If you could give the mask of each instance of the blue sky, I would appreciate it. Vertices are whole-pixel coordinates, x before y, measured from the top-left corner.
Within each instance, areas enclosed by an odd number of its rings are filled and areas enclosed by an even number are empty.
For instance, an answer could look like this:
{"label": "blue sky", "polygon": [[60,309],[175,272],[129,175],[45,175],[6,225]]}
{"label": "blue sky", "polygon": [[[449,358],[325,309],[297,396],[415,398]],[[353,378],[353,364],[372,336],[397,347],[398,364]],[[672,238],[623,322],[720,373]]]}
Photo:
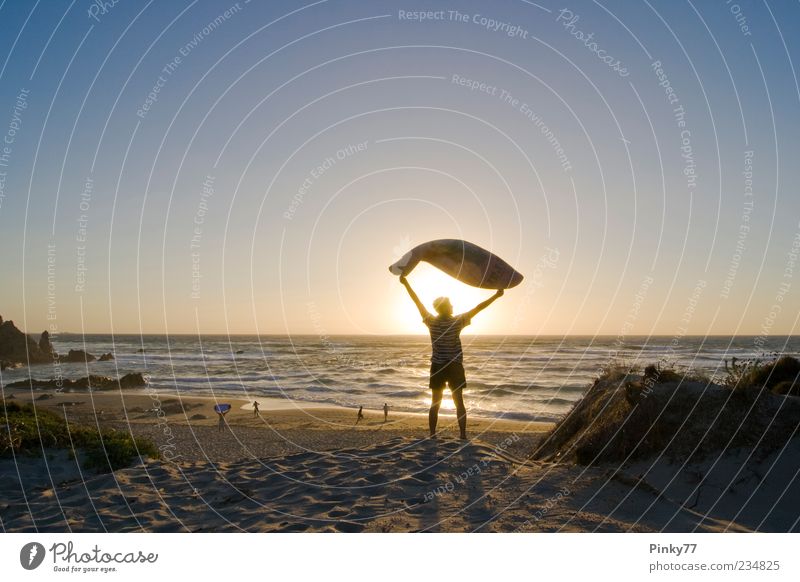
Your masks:
{"label": "blue sky", "polygon": [[[800,98],[794,64],[800,62],[796,37],[800,4],[769,2],[422,2],[119,2],[102,10],[92,2],[6,2],[0,5],[0,133],[14,132],[0,184],[0,237],[7,274],[0,297],[0,313],[34,331],[50,326],[57,331],[289,333],[407,333],[424,332],[387,266],[405,248],[435,238],[463,238],[492,249],[528,277],[474,327],[478,333],[727,334],[794,333],[800,305],[800,270],[791,259],[800,231],[800,199],[796,192]],[[459,309],[487,294],[457,287],[422,268],[415,284],[428,303],[445,286]],[[408,14],[428,10],[423,22]]]}

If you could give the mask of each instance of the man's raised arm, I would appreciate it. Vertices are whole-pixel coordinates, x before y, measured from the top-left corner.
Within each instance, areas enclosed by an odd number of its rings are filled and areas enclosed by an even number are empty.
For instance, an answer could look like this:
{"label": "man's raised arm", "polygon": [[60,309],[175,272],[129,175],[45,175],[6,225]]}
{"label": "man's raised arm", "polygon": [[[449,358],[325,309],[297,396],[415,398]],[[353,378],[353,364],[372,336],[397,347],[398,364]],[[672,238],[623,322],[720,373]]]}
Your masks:
{"label": "man's raised arm", "polygon": [[488,299],[482,302],[477,305],[472,309],[466,313],[467,317],[471,319],[481,311],[493,303],[493,302],[504,294],[504,289],[498,289],[496,293]]}
{"label": "man's raised arm", "polygon": [[414,302],[417,307],[422,318],[424,319],[432,317],[420,300],[407,280],[405,276],[401,276],[400,279],[401,284],[403,284],[411,298]]}

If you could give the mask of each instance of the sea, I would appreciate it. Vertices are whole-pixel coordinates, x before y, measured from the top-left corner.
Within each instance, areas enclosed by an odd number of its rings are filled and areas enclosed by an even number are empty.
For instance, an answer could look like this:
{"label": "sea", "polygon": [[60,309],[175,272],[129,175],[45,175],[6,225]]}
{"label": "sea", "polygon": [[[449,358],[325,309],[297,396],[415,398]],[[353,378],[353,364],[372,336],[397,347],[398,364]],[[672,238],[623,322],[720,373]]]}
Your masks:
{"label": "sea", "polygon": [[[149,382],[147,390],[163,394],[214,396],[222,402],[227,398],[277,398],[289,404],[320,404],[380,410],[386,402],[394,411],[425,412],[431,399],[427,385],[430,363],[430,339],[426,336],[258,336],[72,335],[62,334],[53,340],[57,351],[65,355],[69,349],[82,349],[94,355],[111,352],[115,355],[114,361],[89,363],[88,373],[115,377],[131,372],[142,372]],[[567,413],[611,361],[641,366],[661,361],[686,369],[691,368],[715,379],[725,376],[725,360],[767,358],[776,354],[798,355],[800,336],[668,337],[564,336],[492,336],[462,335],[467,383],[465,397],[470,414],[482,417],[554,422]],[[58,369],[52,364],[5,370],[0,378],[3,384],[30,377],[46,380],[59,373],[66,378],[79,378],[88,374],[86,364],[60,364]],[[446,413],[453,405],[446,395],[443,406]]]}

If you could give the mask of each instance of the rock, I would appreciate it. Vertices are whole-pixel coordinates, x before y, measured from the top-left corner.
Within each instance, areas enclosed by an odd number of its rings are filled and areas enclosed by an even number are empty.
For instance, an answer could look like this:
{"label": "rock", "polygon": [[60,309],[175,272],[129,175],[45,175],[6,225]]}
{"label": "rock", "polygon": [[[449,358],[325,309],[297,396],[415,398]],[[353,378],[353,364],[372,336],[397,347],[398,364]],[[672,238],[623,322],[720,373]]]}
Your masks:
{"label": "rock", "polygon": [[37,343],[30,337],[21,331],[14,325],[12,320],[0,322],[0,361],[6,362],[6,367],[15,364],[22,364],[27,365],[45,363],[53,360],[51,353],[42,351]]}
{"label": "rock", "polygon": [[204,420],[208,418],[206,415],[200,414],[195,414],[190,417],[190,420]]}
{"label": "rock", "polygon": [[18,381],[6,385],[4,389],[19,388],[31,389],[36,388],[52,389],[64,392],[90,391],[139,388],[146,386],[146,381],[141,373],[129,373],[118,379],[111,378],[103,376],[93,375],[74,380],[68,379],[50,379],[46,380],[34,379]]}
{"label": "rock", "polygon": [[105,361],[113,361],[115,356],[111,353],[106,353],[99,356],[98,361],[102,362]]}
{"label": "rock", "polygon": [[63,362],[68,363],[82,363],[92,362],[98,359],[93,355],[88,353],[82,350],[69,350],[68,354],[60,360]]}
{"label": "rock", "polygon": [[244,350],[238,350],[234,353],[239,354],[244,354]]}
{"label": "rock", "polygon": [[53,398],[55,397],[51,394],[41,394],[43,395],[39,395],[36,399],[38,401],[44,400],[48,400]]}
{"label": "rock", "polygon": [[39,348],[43,353],[53,355],[55,352],[50,340],[49,332],[46,330],[42,332],[42,333],[38,344]]}
{"label": "rock", "polygon": [[135,388],[146,387],[147,383],[145,377],[140,373],[130,373],[121,377],[119,381],[120,388]]}

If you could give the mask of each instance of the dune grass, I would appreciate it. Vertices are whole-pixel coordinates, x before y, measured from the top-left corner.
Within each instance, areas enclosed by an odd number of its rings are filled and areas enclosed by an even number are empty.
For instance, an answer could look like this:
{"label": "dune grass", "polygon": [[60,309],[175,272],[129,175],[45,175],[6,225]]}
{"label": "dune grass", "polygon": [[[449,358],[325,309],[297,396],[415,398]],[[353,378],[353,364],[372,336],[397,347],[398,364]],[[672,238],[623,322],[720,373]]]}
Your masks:
{"label": "dune grass", "polygon": [[679,370],[663,362],[647,365],[641,373],[627,365],[610,362],[584,396],[541,442],[533,456],[545,460],[568,460],[584,464],[632,460],[665,454],[672,459],[683,459],[688,455],[702,456],[737,447],[757,447],[763,454],[779,448],[796,435],[800,421],[800,400],[798,392],[800,381],[800,361],[792,357],[780,356],[772,360],[733,364],[724,380],[715,382],[689,370]]}
{"label": "dune grass", "polygon": [[147,457],[158,458],[159,454],[155,445],[150,441],[111,429],[99,431],[94,427],[79,424],[73,425],[69,424],[57,413],[27,404],[23,405],[13,402],[5,402],[0,417],[0,457],[8,457],[12,455],[41,455],[44,449],[68,449],[73,456],[77,450],[83,452],[83,467],[101,472],[112,471],[129,466],[138,459]]}

